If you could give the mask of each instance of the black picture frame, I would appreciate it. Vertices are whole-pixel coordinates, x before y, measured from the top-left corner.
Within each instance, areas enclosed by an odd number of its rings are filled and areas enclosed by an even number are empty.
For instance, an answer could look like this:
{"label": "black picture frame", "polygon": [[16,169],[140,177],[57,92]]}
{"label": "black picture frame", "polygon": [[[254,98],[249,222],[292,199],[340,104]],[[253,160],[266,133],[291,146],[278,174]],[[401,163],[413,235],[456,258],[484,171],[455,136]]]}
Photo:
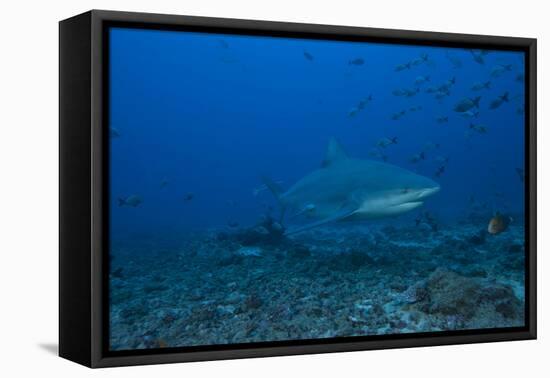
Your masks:
{"label": "black picture frame", "polygon": [[[536,339],[536,54],[536,39],[320,25],[152,14],[93,10],[60,22],[59,81],[60,172],[59,279],[59,356],[90,367],[101,367],[242,358],[455,344]],[[224,33],[392,43],[522,51],[526,53],[525,161],[526,235],[525,241],[526,261],[525,271],[526,305],[526,327],[464,331],[456,331],[310,340],[139,350],[124,352],[113,352],[108,350],[108,205],[109,134],[108,129],[108,40],[106,30],[112,26],[121,26],[168,30],[187,30]]]}

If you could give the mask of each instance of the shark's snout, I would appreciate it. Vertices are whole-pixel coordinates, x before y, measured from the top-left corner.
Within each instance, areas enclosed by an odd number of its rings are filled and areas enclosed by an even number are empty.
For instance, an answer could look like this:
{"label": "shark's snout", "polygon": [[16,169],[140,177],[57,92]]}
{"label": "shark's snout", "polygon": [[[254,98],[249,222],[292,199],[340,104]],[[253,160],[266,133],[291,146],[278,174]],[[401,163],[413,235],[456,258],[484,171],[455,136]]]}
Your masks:
{"label": "shark's snout", "polygon": [[427,187],[411,191],[403,196],[399,196],[399,202],[393,205],[394,208],[398,208],[404,210],[403,212],[411,210],[418,207],[422,205],[425,199],[440,191],[440,186],[434,183],[434,185]]}
{"label": "shark's snout", "polygon": [[418,192],[418,200],[426,198],[440,191],[440,186],[438,185],[435,186],[423,189]]}

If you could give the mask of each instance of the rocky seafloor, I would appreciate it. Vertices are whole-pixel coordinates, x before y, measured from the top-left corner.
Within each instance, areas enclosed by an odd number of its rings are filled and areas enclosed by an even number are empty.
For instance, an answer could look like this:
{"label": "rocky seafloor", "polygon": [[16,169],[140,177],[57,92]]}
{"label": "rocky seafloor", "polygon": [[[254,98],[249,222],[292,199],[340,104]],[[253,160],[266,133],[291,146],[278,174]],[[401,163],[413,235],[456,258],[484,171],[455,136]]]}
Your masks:
{"label": "rocky seafloor", "polygon": [[112,350],[120,350],[321,338],[524,326],[524,226],[516,221],[503,234],[491,235],[486,232],[486,222],[458,222],[439,227],[409,226],[332,225],[297,234],[288,238],[281,236],[276,224],[261,225],[253,228],[227,231],[211,231],[187,235],[174,243],[162,243],[154,238],[134,243],[113,243],[110,282],[110,344]]}

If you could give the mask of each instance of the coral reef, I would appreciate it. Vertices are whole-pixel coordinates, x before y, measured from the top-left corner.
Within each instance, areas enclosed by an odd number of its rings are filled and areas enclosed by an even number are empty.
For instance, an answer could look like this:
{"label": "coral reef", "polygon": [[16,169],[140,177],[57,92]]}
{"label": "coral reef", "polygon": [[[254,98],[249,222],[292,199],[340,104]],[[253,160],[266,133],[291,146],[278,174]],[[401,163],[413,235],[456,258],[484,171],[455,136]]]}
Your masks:
{"label": "coral reef", "polygon": [[136,240],[132,243],[114,243],[110,282],[110,342],[113,350],[335,337],[521,326],[524,322],[524,265],[523,226],[516,221],[505,233],[495,236],[482,234],[483,224],[461,223],[425,229],[414,226],[383,225],[376,227],[361,225],[330,226],[286,237],[282,226],[272,219],[267,218],[252,227],[229,232],[212,231],[185,236],[184,240],[161,246],[154,240]]}

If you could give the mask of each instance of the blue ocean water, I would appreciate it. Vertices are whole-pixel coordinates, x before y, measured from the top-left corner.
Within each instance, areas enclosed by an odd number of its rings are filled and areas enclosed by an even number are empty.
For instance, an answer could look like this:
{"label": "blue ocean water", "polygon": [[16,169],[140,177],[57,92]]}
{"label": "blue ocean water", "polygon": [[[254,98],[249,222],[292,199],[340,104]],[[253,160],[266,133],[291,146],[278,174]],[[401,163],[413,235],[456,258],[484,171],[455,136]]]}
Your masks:
{"label": "blue ocean water", "polygon": [[[447,330],[523,326],[524,242],[524,55],[519,52],[214,34],[114,28],[110,32],[110,146],[111,347],[117,350]],[[330,222],[290,236],[278,235],[278,231],[310,220],[279,218],[279,204],[260,178],[267,176],[285,190],[322,165],[330,139],[334,138],[352,158],[386,162],[434,180],[441,188],[420,207],[402,215],[360,222]],[[498,233],[487,232],[490,220],[496,218]],[[291,277],[301,280],[293,287]]]}

